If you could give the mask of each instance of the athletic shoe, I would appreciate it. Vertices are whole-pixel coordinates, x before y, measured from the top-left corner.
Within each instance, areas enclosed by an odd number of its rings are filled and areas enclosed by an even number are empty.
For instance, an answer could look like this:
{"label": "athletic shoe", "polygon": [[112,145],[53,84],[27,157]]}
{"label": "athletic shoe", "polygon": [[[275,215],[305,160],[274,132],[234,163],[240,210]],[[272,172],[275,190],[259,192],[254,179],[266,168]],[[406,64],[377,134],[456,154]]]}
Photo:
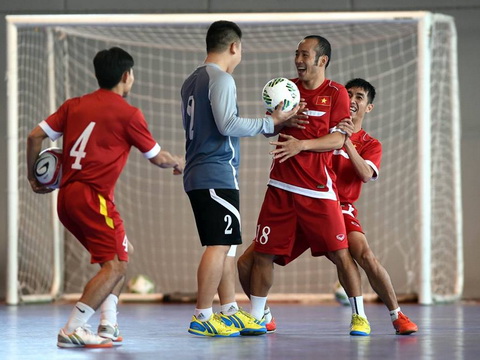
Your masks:
{"label": "athletic shoe", "polygon": [[276,323],[274,318],[272,317],[271,321],[270,322],[265,324],[265,325],[267,332],[268,333],[272,333],[276,331]]}
{"label": "athletic shoe", "polygon": [[100,324],[97,331],[99,336],[103,337],[104,338],[108,338],[115,342],[121,342],[123,341],[123,337],[121,336],[118,324],[113,325],[107,320],[101,320]]}
{"label": "athletic shoe", "polygon": [[111,339],[107,339],[99,336],[95,334],[89,329],[89,325],[86,324],[81,327],[78,327],[74,332],[70,334],[66,334],[62,328],[58,335],[58,339],[57,346],[63,348],[75,348],[79,347],[92,348],[102,348],[113,347]]}
{"label": "athletic shoe", "polygon": [[240,332],[236,328],[232,326],[228,326],[218,314],[214,314],[206,321],[199,321],[193,314],[188,332],[192,334],[201,336],[220,337],[236,337],[240,335]]}
{"label": "athletic shoe", "polygon": [[393,325],[396,331],[397,336],[398,335],[408,335],[410,334],[418,331],[418,326],[413,322],[405,315],[401,312],[399,312],[397,320],[393,321]]}
{"label": "athletic shoe", "polygon": [[369,335],[371,331],[369,323],[367,319],[357,314],[353,314],[351,320],[350,335],[355,336],[369,336]]}
{"label": "athletic shoe", "polygon": [[226,325],[235,327],[238,331],[239,330],[241,335],[261,335],[267,332],[264,319],[260,320],[257,319],[250,314],[241,309],[240,308],[237,312],[231,315],[225,315],[221,313],[220,314],[222,321],[224,321]]}

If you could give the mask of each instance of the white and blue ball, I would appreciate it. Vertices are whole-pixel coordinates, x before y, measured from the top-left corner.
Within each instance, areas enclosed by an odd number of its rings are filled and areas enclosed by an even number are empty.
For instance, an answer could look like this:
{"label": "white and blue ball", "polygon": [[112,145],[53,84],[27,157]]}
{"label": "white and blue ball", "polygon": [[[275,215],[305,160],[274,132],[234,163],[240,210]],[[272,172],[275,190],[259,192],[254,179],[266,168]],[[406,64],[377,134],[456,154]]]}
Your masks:
{"label": "white and blue ball", "polygon": [[298,88],[295,83],[290,80],[285,78],[280,77],[270,80],[264,87],[262,93],[262,97],[265,107],[268,112],[272,113],[278,104],[282,101],[284,102],[282,110],[287,111],[291,110],[300,103],[300,93]]}

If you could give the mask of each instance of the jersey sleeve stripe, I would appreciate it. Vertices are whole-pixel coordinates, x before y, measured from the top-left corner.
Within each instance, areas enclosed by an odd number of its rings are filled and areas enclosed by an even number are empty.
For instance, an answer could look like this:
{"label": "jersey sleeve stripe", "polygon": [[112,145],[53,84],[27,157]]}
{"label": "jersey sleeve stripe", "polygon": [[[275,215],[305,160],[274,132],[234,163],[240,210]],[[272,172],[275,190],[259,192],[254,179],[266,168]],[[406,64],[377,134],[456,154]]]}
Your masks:
{"label": "jersey sleeve stripe", "polygon": [[39,125],[42,129],[47,135],[50,139],[50,140],[54,141],[56,140],[63,135],[63,133],[54,131],[48,124],[44,119]]}
{"label": "jersey sleeve stripe", "polygon": [[143,152],[143,156],[147,159],[150,159],[156,156],[161,150],[161,148],[159,144],[157,142],[154,147],[150,150],[144,153]]}
{"label": "jersey sleeve stripe", "polygon": [[374,176],[369,180],[371,181],[375,181],[377,180],[379,175],[379,171],[375,164],[371,161],[369,160],[365,160],[368,165],[374,170]]}

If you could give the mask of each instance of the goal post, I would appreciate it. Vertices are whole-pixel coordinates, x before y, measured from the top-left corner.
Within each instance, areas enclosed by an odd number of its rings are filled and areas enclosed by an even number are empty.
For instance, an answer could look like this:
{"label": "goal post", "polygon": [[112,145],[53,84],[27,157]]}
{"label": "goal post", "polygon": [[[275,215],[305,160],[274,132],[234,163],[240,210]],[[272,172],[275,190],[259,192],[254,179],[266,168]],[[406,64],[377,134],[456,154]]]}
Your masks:
{"label": "goal post", "polygon": [[[372,248],[392,277],[397,293],[416,296],[421,304],[458,300],[463,292],[463,262],[460,163],[460,122],[455,24],[451,16],[420,11],[416,12],[193,14],[7,15],[8,145],[8,247],[7,304],[53,299],[80,291],[97,268],[89,263],[88,254],[59,225],[55,212],[55,194],[40,196],[32,192],[26,179],[25,142],[29,131],[68,98],[93,91],[97,88],[91,60],[97,51],[113,46],[125,48],[135,59],[135,83],[128,100],[143,111],[153,133],[163,147],[175,153],[184,153],[184,137],[181,120],[179,90],[183,81],[205,58],[204,37],[209,24],[222,19],[238,22],[243,31],[243,59],[233,75],[237,84],[240,115],[254,117],[262,114],[261,89],[273,77],[296,77],[293,57],[297,42],[310,33],[325,36],[332,43],[332,61],[327,71],[327,78],[343,83],[354,77],[363,77],[377,88],[376,110],[368,115],[364,124],[367,131],[382,142],[384,151],[379,181],[365,185],[359,205],[360,217]],[[151,166],[134,149],[116,188],[116,202],[125,222],[128,236],[136,249],[129,266],[129,276],[143,274],[154,280],[158,293],[192,292],[196,290],[195,270],[202,252],[198,241],[193,216],[180,180]],[[244,249],[253,238],[256,220],[264,195],[270,162],[268,140],[260,137],[242,139],[242,160],[240,172],[241,203]],[[294,294],[330,294],[337,277],[333,264],[305,253],[299,260],[284,268],[276,268],[276,278],[272,293],[291,299]],[[363,275],[364,293],[373,293]]]}

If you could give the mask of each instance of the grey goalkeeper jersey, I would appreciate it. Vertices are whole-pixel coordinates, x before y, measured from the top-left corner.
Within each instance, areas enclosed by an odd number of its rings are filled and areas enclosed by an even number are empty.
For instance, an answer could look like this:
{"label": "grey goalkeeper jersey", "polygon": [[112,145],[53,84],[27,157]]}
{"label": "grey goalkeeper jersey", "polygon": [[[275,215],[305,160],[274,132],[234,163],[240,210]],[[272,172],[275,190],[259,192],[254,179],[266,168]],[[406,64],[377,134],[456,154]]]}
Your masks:
{"label": "grey goalkeeper jersey", "polygon": [[264,118],[239,118],[236,97],[236,87],[233,77],[228,73],[220,69],[218,65],[209,62],[197,68],[185,81],[181,89],[183,125],[185,130],[186,142],[186,164],[184,172],[184,185],[185,191],[200,189],[239,189],[238,182],[238,171],[240,160],[240,137],[253,136],[261,133],[266,134],[273,133],[274,129],[273,119],[268,116]]}

